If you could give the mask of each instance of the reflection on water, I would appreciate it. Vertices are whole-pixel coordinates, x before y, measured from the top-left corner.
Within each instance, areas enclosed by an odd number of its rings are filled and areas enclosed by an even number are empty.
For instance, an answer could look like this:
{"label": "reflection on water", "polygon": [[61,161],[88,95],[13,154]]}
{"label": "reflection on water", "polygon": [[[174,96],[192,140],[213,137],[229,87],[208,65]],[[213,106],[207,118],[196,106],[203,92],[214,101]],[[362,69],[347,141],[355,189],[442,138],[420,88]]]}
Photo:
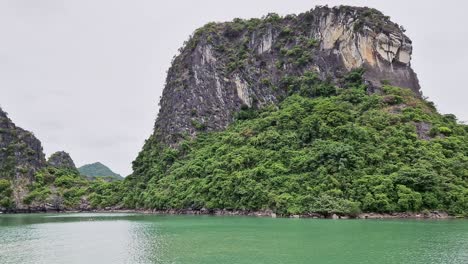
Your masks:
{"label": "reflection on water", "polygon": [[161,216],[130,214],[37,214],[35,215],[0,215],[0,263],[91,263],[188,263],[192,264],[229,263],[398,263],[443,263],[464,264],[468,263],[468,220],[436,221],[392,220],[388,221],[352,220],[275,219],[267,218],[187,216]]}
{"label": "reflection on water", "polygon": [[[129,221],[135,215],[126,214],[75,214],[61,215],[26,215],[4,216],[0,217],[0,263],[163,263],[164,249],[164,235],[159,233],[158,224],[149,222]],[[141,217],[135,216],[135,220]]]}
{"label": "reflection on water", "polygon": [[162,234],[160,229],[160,225],[154,223],[148,222],[138,222],[130,227],[130,232],[131,236],[127,246],[129,253],[126,263],[169,263],[164,259],[168,241],[167,235]]}

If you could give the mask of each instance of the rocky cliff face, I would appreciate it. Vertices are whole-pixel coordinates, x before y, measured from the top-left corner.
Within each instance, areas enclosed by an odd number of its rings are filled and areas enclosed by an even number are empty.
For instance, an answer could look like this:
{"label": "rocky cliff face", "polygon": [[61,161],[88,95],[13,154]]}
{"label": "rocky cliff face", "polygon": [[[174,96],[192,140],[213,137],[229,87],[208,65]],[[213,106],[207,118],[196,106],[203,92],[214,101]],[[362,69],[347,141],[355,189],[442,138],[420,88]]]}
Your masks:
{"label": "rocky cliff face", "polygon": [[27,190],[26,186],[33,181],[36,171],[46,166],[46,162],[41,143],[32,133],[16,126],[8,117],[6,113],[0,108],[0,179],[6,179],[11,181],[13,189],[13,199],[17,207],[21,207],[23,197],[27,194]]}
{"label": "rocky cliff face", "polygon": [[175,58],[167,76],[166,85],[160,103],[160,112],[155,124],[154,138],[165,145],[175,146],[183,137],[193,137],[200,130],[210,131],[224,129],[233,119],[235,114],[243,107],[257,108],[280,101],[288,92],[288,76],[300,76],[307,72],[312,72],[322,79],[327,79],[339,85],[342,77],[353,69],[365,68],[365,76],[370,92],[378,92],[383,83],[409,88],[419,95],[420,91],[418,80],[410,65],[412,50],[411,40],[404,34],[404,30],[381,13],[373,9],[342,6],[333,8],[319,7],[305,13],[283,17],[271,14],[261,19],[242,20],[238,19],[225,23],[210,23],[197,30]]}
{"label": "rocky cliff face", "polygon": [[32,133],[16,126],[8,117],[6,113],[0,108],[0,164],[1,168],[0,173],[0,177],[11,179],[25,179],[29,181],[33,179],[35,171],[45,166],[46,162],[41,143]]}
{"label": "rocky cliff face", "polygon": [[77,171],[77,169],[71,157],[68,153],[63,151],[59,151],[52,154],[47,161],[47,164],[50,166],[61,169],[66,169],[70,170]]}

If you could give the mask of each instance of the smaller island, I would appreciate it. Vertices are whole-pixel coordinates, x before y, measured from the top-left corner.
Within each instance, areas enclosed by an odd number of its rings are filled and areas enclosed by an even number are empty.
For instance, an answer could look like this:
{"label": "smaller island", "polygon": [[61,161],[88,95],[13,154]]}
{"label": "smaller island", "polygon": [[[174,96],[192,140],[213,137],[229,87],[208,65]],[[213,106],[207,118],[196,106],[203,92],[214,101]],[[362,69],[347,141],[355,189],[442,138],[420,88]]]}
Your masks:
{"label": "smaller island", "polygon": [[93,163],[84,165],[77,169],[81,175],[86,177],[90,180],[94,180],[95,179],[100,178],[111,181],[119,180],[123,180],[125,178],[121,176],[121,175],[114,172],[108,167],[100,162],[97,162]]}

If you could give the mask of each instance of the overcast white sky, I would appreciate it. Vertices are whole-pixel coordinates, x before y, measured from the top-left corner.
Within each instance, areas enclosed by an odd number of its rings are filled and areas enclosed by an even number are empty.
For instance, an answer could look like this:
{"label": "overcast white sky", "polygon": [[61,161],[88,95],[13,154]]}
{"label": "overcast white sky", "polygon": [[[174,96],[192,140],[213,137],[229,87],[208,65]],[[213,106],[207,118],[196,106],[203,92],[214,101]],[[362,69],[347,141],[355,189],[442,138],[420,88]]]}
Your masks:
{"label": "overcast white sky", "polygon": [[466,24],[467,2],[450,0],[440,1],[377,0],[371,1],[255,0],[184,0],[158,1],[138,0],[0,0],[0,104],[17,125],[33,132],[42,142],[47,156],[60,149],[69,152],[77,165],[100,161],[109,166],[115,171],[124,175],[131,173],[131,163],[141,148],[145,139],[151,134],[158,109],[157,103],[162,92],[166,73],[172,58],[182,44],[195,29],[211,21],[224,21],[239,17],[243,18],[260,17],[270,12],[276,12],[282,15],[306,11],[317,5],[327,4],[331,6],[344,4],[376,7],[405,27],[414,44],[413,67],[418,74],[424,94],[434,101],[442,113],[454,113],[462,120],[468,120],[467,101],[468,68],[466,64],[468,60],[468,28]]}

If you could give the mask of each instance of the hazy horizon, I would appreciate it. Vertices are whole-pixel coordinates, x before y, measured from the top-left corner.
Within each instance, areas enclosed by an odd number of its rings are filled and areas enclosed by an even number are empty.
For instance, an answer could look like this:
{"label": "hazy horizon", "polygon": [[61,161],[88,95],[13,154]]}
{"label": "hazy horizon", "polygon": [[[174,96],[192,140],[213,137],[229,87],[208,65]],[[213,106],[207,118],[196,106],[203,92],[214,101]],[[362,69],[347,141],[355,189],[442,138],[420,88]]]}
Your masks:
{"label": "hazy horizon", "polygon": [[78,167],[100,161],[116,173],[126,176],[131,172],[131,164],[152,131],[158,110],[158,102],[163,89],[167,71],[174,55],[195,29],[211,21],[229,21],[236,17],[245,18],[260,17],[274,11],[281,15],[304,12],[319,4],[333,6],[343,4],[375,7],[407,29],[406,33],[413,41],[413,53],[412,66],[419,78],[423,94],[436,104],[440,113],[454,113],[461,121],[468,120],[464,99],[468,96],[468,90],[464,88],[468,71],[464,64],[468,57],[468,52],[463,46],[468,38],[468,29],[459,21],[464,21],[467,4],[456,1],[425,1],[424,4],[405,1],[266,1],[230,1],[219,5],[220,1],[204,0],[194,2],[177,0],[169,2],[116,0],[112,1],[56,1],[0,0],[0,32],[3,38],[0,44],[0,106],[5,110],[16,125],[34,133],[41,141],[47,156],[62,149],[70,154]]}

